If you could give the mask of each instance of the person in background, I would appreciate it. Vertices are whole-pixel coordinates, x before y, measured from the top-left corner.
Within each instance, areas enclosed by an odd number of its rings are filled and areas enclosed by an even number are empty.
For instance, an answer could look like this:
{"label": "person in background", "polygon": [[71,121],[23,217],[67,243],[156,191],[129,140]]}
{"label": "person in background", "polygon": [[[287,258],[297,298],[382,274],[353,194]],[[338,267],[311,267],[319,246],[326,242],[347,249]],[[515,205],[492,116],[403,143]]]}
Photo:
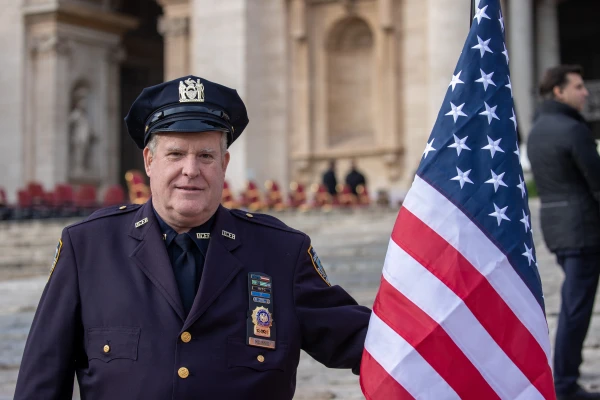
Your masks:
{"label": "person in background", "polygon": [[360,184],[366,187],[366,180],[363,174],[357,170],[356,160],[355,162],[354,158],[351,162],[351,167],[349,172],[346,177],[345,182],[350,188],[353,194],[356,196],[358,195],[357,188]]}
{"label": "person in background", "polygon": [[330,160],[328,168],[323,175],[322,179],[323,183],[327,189],[328,193],[334,198],[337,194],[337,182],[335,170],[336,166],[335,160]]}
{"label": "person in background", "polygon": [[528,140],[528,154],[534,178],[541,201],[541,228],[546,245],[555,255],[565,275],[561,293],[561,303],[556,336],[554,359],[555,388],[559,400],[573,400],[600,399],[600,393],[592,393],[585,390],[578,384],[583,344],[589,326],[600,273],[600,160],[591,131],[581,114],[588,95],[582,76],[582,70],[579,66],[562,65],[547,70],[540,84],[540,94],[543,99]]}

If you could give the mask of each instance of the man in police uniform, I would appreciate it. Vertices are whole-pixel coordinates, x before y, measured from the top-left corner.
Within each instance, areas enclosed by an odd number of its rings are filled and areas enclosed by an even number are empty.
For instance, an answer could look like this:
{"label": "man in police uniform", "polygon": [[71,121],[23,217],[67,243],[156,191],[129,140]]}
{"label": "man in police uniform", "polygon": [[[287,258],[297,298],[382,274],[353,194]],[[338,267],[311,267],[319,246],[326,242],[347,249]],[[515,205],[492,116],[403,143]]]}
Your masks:
{"label": "man in police uniform", "polygon": [[192,75],[145,89],[132,106],[126,120],[129,133],[143,153],[153,197],[146,203],[98,210],[83,222],[65,228],[58,244],[50,277],[43,293],[27,340],[14,399],[67,399],[72,397],[74,373],[84,399],[290,399],[294,396],[296,372],[301,348],[329,368],[349,368],[358,373],[370,311],[360,306],[340,286],[331,286],[308,237],[270,216],[226,209],[219,205],[229,156],[227,149],[243,131],[248,122],[245,106],[236,91]]}

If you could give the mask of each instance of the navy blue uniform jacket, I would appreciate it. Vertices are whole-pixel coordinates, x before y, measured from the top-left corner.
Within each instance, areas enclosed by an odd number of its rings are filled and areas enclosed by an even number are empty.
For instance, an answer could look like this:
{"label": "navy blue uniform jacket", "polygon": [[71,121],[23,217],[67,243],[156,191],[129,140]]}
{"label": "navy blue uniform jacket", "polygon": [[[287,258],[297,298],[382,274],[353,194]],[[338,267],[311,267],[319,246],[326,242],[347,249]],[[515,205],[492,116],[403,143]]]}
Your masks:
{"label": "navy blue uniform jacket", "polygon": [[[218,207],[200,286],[190,313],[185,317],[173,272],[152,206],[150,201],[144,205],[100,210],[84,221],[64,229],[59,257],[41,298],[26,344],[14,399],[71,399],[74,378],[77,374],[82,400],[175,399],[292,399],[295,389],[296,372],[301,348],[327,367],[359,369],[370,312],[367,308],[360,306],[339,286],[329,286],[316,271],[309,253],[310,237],[267,215],[248,216],[245,212]],[[273,319],[277,326],[275,351],[246,345],[246,320],[248,309],[248,272],[262,272],[272,277],[274,314]],[[190,375],[182,379],[177,370],[186,367]],[[185,343],[180,336],[186,331],[192,339]],[[146,218],[148,222],[134,226]],[[110,352],[102,350],[110,344]]]}

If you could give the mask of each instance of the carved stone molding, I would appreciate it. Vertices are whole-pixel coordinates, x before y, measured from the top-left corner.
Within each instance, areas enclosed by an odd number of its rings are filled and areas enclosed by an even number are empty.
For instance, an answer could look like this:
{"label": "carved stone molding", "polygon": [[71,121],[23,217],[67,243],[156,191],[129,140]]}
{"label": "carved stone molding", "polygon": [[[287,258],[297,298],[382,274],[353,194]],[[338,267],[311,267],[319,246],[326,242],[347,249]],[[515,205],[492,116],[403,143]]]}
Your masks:
{"label": "carved stone molding", "polygon": [[31,43],[30,49],[32,53],[37,54],[47,54],[70,55],[72,50],[72,45],[71,41],[67,38],[61,37],[54,34],[49,34],[47,35],[39,36],[32,38]]}
{"label": "carved stone molding", "polygon": [[161,17],[158,22],[158,31],[161,35],[170,37],[174,36],[189,35],[190,17]]}

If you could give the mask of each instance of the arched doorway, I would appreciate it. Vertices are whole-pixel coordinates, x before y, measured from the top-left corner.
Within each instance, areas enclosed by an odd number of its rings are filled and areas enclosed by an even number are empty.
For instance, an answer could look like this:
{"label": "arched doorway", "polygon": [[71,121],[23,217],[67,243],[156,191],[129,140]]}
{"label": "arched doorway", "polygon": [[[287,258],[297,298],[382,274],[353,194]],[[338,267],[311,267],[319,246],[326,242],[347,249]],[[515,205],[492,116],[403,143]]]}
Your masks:
{"label": "arched doorway", "polygon": [[128,32],[123,38],[123,46],[125,50],[125,58],[121,64],[120,77],[121,129],[120,150],[120,166],[119,170],[121,183],[125,184],[125,172],[131,169],[145,170],[141,152],[129,136],[123,120],[133,102],[144,88],[162,82],[164,75],[164,51],[163,38],[157,29],[159,19],[162,13],[161,7],[153,0],[128,0],[121,3],[119,12],[136,17],[139,21],[138,29]]}
{"label": "arched doorway", "polygon": [[372,107],[366,106],[373,104],[374,72],[374,39],[372,31],[368,24],[363,19],[356,17],[350,17],[338,22],[330,32],[327,43],[327,96],[328,146],[335,147],[351,144],[368,143],[374,139],[374,119]]}

